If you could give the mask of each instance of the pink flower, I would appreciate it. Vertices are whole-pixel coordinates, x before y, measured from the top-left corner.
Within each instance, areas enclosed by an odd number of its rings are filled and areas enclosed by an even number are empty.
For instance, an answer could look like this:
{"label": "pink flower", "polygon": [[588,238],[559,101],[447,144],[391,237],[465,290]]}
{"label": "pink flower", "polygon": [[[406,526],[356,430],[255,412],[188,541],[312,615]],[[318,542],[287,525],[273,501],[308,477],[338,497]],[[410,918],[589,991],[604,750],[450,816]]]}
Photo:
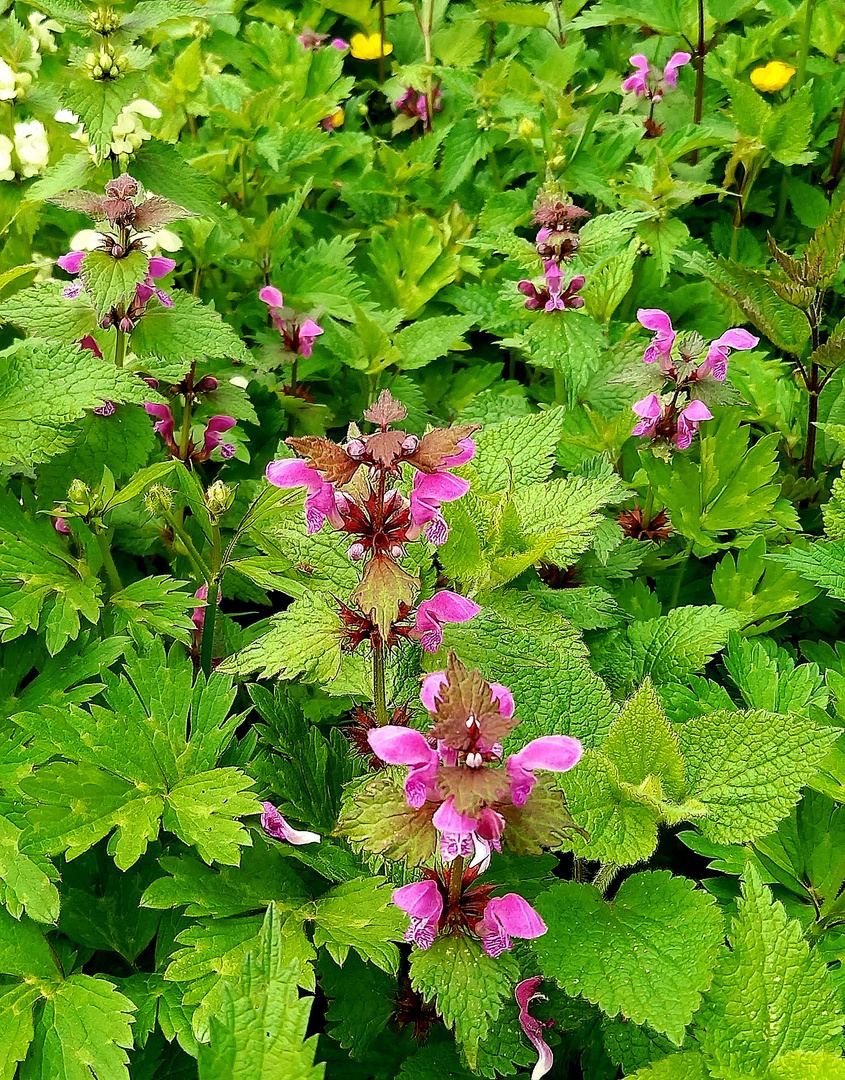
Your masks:
{"label": "pink flower", "polygon": [[638,97],[648,95],[649,62],[644,54],[635,54],[630,57],[630,63],[636,69],[634,74],[627,77],[621,84],[621,89],[625,92],[634,92]]}
{"label": "pink flower", "polygon": [[493,959],[513,947],[512,937],[534,939],[546,933],[547,928],[540,916],[521,896],[512,893],[488,901],[480,927],[484,949]]}
{"label": "pink flower", "polygon": [[543,1037],[544,1029],[552,1025],[553,1021],[544,1023],[531,1016],[528,1010],[532,1000],[545,1000],[544,996],[536,993],[543,980],[542,976],[536,976],[519,982],[515,991],[515,996],[519,1009],[519,1021],[523,1030],[537,1051],[538,1060],[531,1074],[531,1080],[541,1080],[552,1068],[554,1061],[552,1052]]}
{"label": "pink flower", "polygon": [[651,437],[655,435],[658,423],[663,414],[663,408],[656,394],[652,394],[633,404],[632,409],[642,420],[632,429],[632,434],[642,437],[647,436]]}
{"label": "pink flower", "polygon": [[392,897],[394,904],[410,916],[410,922],[405,934],[405,940],[413,943],[423,950],[429,948],[435,939],[439,922],[443,911],[443,899],[437,884],[434,880],[429,879],[421,882],[415,882],[395,890]]}
{"label": "pink flower", "polygon": [[428,600],[421,602],[416,610],[415,631],[419,633],[421,647],[429,652],[436,652],[442,643],[443,637],[442,627],[444,623],[463,623],[473,618],[482,610],[476,603],[458,594],[444,590],[437,593]]}
{"label": "pink flower", "polygon": [[58,517],[54,519],[53,523],[55,531],[63,535],[71,535],[71,530],[65,519],[61,517]]}
{"label": "pink flower", "polygon": [[145,409],[149,415],[158,417],[158,421],[154,425],[153,430],[162,437],[166,444],[171,445],[173,442],[173,435],[175,423],[171,410],[167,405],[150,402],[144,402]]}
{"label": "pink flower", "polygon": [[322,335],[324,331],[313,319],[307,318],[302,324],[297,326],[295,330],[295,334],[298,341],[298,348],[291,351],[298,351],[303,357],[308,358],[312,355],[314,342],[318,336]]}
{"label": "pink flower", "polygon": [[[439,671],[430,673],[424,677],[421,692],[421,700],[426,709],[432,714],[437,710],[438,692],[447,681],[447,671]],[[498,704],[501,715],[507,719],[513,716],[515,709],[514,699],[509,689],[501,684],[495,683],[489,683],[493,698]]]}
{"label": "pink flower", "polygon": [[266,286],[259,291],[259,299],[265,303],[272,309],[278,309],[284,307],[284,302],[283,295],[280,290],[272,286]]}
{"label": "pink flower", "polygon": [[582,746],[579,740],[573,737],[558,735],[550,735],[537,738],[528,743],[521,751],[508,757],[506,767],[511,784],[511,798],[515,806],[521,806],[525,804],[536,782],[535,769],[557,772],[567,771],[577,764],[583,753]]}
{"label": "pink flower", "polygon": [[714,418],[701,400],[693,399],[679,415],[677,423],[677,433],[675,437],[675,442],[679,449],[685,449],[689,447],[700,423]]}
{"label": "pink flower", "polygon": [[221,443],[221,435],[235,426],[237,422],[233,417],[219,415],[211,418],[208,422],[204,436],[202,455],[203,459],[208,458],[213,451],[219,447],[222,458],[231,458],[236,452],[235,446],[229,443]]}
{"label": "pink flower", "polygon": [[[574,275],[564,290],[562,274],[558,263],[552,259],[544,262],[545,285],[538,289],[531,281],[521,280],[517,286],[520,292],[528,298],[524,305],[526,309],[537,310],[541,308],[548,313],[583,307],[584,299],[576,295],[583,287],[586,280],[583,275]],[[545,230],[547,235],[551,235],[551,230]]]}
{"label": "pink flower", "polygon": [[454,808],[454,796],[449,796],[432,816],[432,823],[441,834],[440,845],[440,853],[444,862],[451,862],[458,856],[468,858],[472,856],[475,850],[474,837],[479,821],[459,812]]}
{"label": "pink flower", "polygon": [[343,525],[343,519],[338,510],[336,493],[333,486],[324,480],[320,473],[309,467],[298,457],[272,462],[267,466],[266,477],[269,482],[281,488],[291,488],[302,487],[306,489],[305,511],[308,535],[312,534],[320,530],[327,518],[332,527],[340,529]]}
{"label": "pink flower", "polygon": [[175,260],[164,257],[150,257],[147,275],[143,283],[136,286],[135,305],[142,308],[154,294],[164,307],[173,307],[173,299],[168,293],[154,285],[154,281],[170,273],[176,266]]}
{"label": "pink flower", "polygon": [[95,338],[91,335],[84,335],[79,342],[80,348],[92,351],[98,358],[102,359],[103,355]]}
{"label": "pink flower", "polygon": [[691,61],[691,54],[681,51],[677,51],[671,56],[665,67],[663,75],[663,79],[666,84],[674,89],[677,85],[678,69]]}
{"label": "pink flower", "polygon": [[480,811],[476,833],[477,838],[488,847],[500,853],[502,849],[501,840],[506,824],[506,820],[501,814],[489,807],[485,807]]}
{"label": "pink flower", "polygon": [[[198,606],[192,610],[191,618],[194,623],[197,630],[202,630],[204,626],[206,606]],[[208,596],[208,587],[206,583],[198,589],[194,595],[196,599],[206,601]],[[222,591],[218,588],[218,604],[222,599]]]}
{"label": "pink flower", "polygon": [[433,786],[440,763],[439,755],[430,745],[422,733],[414,729],[398,726],[388,725],[371,729],[368,733],[368,741],[375,754],[388,764],[409,766],[404,786],[407,803],[411,808],[420,809],[429,798],[439,798]]}
{"label": "pink flower", "polygon": [[322,836],[313,832],[296,830],[290,826],[275,806],[269,802],[262,802],[263,812],[260,819],[261,826],[267,834],[276,839],[283,840],[297,846],[320,842]]}
{"label": "pink flower", "polygon": [[349,42],[341,38],[334,38],[330,43],[331,47],[339,51],[344,51],[350,48]]}
{"label": "pink flower", "polygon": [[96,415],[107,417],[114,415],[117,407],[115,403],[109,399],[105,399],[102,405],[94,408],[92,412]]}
{"label": "pink flower", "polygon": [[723,381],[726,376],[728,358],[732,349],[743,351],[754,348],[760,339],[742,328],[733,328],[728,330],[717,339],[711,343],[704,361],[696,371],[698,376],[711,373],[716,380]]}
{"label": "pink flower", "polygon": [[285,347],[288,351],[296,353],[306,358],[312,356],[314,340],[325,331],[312,319],[307,317],[301,324],[291,309],[285,309],[283,295],[280,290],[272,286],[265,286],[259,292],[259,299],[268,305],[273,322],[277,329],[282,335]]}
{"label": "pink flower", "polygon": [[[78,275],[80,271],[82,263],[86,255],[86,251],[72,251],[60,256],[57,260],[57,264],[68,273],[74,275]],[[73,298],[79,295],[83,286],[83,281],[81,279],[77,281],[66,285],[62,291],[62,295],[67,298]]]}
{"label": "pink flower", "polygon": [[676,335],[669,317],[666,313],[659,309],[638,309],[637,318],[641,325],[656,332],[651,344],[647,348],[643,357],[644,362],[649,363],[659,361],[662,373],[669,374],[674,369],[671,360],[671,354]]}

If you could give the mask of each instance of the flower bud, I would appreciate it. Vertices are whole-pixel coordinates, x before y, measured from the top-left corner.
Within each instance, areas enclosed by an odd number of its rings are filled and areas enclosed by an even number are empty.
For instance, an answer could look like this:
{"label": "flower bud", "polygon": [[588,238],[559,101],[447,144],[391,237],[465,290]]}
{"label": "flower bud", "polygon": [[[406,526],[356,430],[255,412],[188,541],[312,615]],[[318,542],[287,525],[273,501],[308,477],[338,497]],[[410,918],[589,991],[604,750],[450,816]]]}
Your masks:
{"label": "flower bud", "polygon": [[410,454],[414,453],[419,446],[420,440],[418,436],[410,434],[403,441],[401,445],[403,451]]}
{"label": "flower bud", "polygon": [[355,460],[360,460],[366,454],[366,445],[363,439],[357,438],[350,441],[347,445],[346,450],[347,454]]}
{"label": "flower bud", "polygon": [[356,542],[351,544],[347,551],[348,557],[354,561],[358,561],[364,557],[366,550],[362,542]]}
{"label": "flower bud", "polygon": [[133,321],[128,316],[124,315],[119,322],[119,329],[124,333],[131,333],[134,327]]}
{"label": "flower bud", "polygon": [[216,390],[219,386],[219,382],[214,376],[207,375],[198,382],[195,388],[196,391],[202,393],[207,393]]}
{"label": "flower bud", "polygon": [[82,481],[78,479],[74,479],[69,486],[67,498],[68,502],[87,507],[90,501],[92,493],[90,487]]}
{"label": "flower bud", "polygon": [[[210,514],[215,517],[219,517],[226,513],[231,507],[235,497],[235,489],[217,479],[207,490],[205,498],[205,504]],[[223,447],[230,444],[222,444],[220,448],[222,453]]]}
{"label": "flower bud", "polygon": [[152,486],[145,496],[145,505],[148,511],[158,516],[163,516],[171,510],[173,505],[173,494],[171,490],[161,484],[157,484]]}
{"label": "flower bud", "polygon": [[108,312],[100,321],[99,324],[102,329],[109,329],[114,323],[114,318],[112,312]]}
{"label": "flower bud", "polygon": [[404,552],[403,546],[400,544],[395,544],[390,547],[390,554],[392,558],[396,559],[400,559]]}

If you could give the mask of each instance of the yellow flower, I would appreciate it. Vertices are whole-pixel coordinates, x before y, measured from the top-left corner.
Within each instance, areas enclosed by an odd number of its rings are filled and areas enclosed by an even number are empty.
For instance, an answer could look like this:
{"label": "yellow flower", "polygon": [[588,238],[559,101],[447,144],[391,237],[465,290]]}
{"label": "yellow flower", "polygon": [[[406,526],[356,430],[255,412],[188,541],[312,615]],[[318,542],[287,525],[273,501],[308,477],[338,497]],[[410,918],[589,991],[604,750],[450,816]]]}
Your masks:
{"label": "yellow flower", "polygon": [[750,79],[755,88],[766,93],[770,93],[783,89],[795,73],[796,69],[792,66],[781,61],[774,60],[769,62],[764,66],[758,67],[752,70]]}
{"label": "yellow flower", "polygon": [[331,115],[332,129],[335,130],[343,126],[345,119],[345,114],[343,108],[339,108]]}
{"label": "yellow flower", "polygon": [[382,39],[379,33],[368,35],[357,33],[352,36],[350,42],[351,54],[354,58],[362,60],[374,60],[379,58],[382,54],[386,56],[393,52],[393,44],[385,41],[382,47]]}

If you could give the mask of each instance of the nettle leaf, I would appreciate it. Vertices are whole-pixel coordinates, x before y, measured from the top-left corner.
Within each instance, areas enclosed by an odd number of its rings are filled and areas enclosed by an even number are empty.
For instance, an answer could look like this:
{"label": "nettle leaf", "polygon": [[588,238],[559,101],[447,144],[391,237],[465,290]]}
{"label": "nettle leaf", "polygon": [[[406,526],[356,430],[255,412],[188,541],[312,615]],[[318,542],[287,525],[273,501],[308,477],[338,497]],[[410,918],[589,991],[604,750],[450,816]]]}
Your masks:
{"label": "nettle leaf", "polygon": [[831,596],[840,600],[845,599],[845,539],[832,541],[817,541],[806,548],[792,547],[786,552],[769,555],[771,561],[780,563],[827,592]]}
{"label": "nettle leaf", "polygon": [[228,716],[235,693],[226,677],[214,672],[207,683],[201,674],[192,685],[193,665],[176,644],[166,657],[163,645],[157,639],[146,653],[127,656],[125,676],[106,675],[105,706],[59,708],[51,706],[15,715],[17,725],[61,748],[61,758],[40,767],[20,785],[36,801],[29,811],[33,834],[27,850],[45,854],[62,852],[71,860],[111,833],[108,850],[121,870],[134,865],[164,825],[205,859],[237,866],[241,847],[252,843],[239,818],[259,811],[250,778],[235,767],[213,768],[232,739],[240,716]]}
{"label": "nettle leaf", "polygon": [[695,1035],[707,1065],[718,1075],[770,1077],[769,1066],[791,1052],[840,1054],[843,1018],[841,1004],[823,960],[807,947],[799,920],[789,919],[781,902],[774,902],[753,864],[748,861],[741,895],[729,937],[730,949],[722,950],[713,982],[695,1024]]}
{"label": "nettle leaf", "polygon": [[394,336],[393,343],[401,352],[402,358],[397,365],[401,370],[411,370],[424,367],[453,349],[457,344],[463,344],[463,335],[474,323],[474,317],[463,315],[447,315],[419,320],[404,327]]}
{"label": "nettle leaf", "polygon": [[689,606],[675,608],[666,615],[658,618],[632,622],[628,628],[628,638],[632,651],[635,682],[649,676],[658,685],[683,680],[689,675],[702,670],[708,661],[726,645],[731,631],[739,628],[744,622],[736,613],[715,605],[701,607]]}
{"label": "nettle leaf", "polygon": [[44,923],[56,923],[59,915],[59,894],[54,882],[58,875],[52,865],[45,859],[34,859],[20,850],[22,831],[6,817],[0,816],[0,901],[15,918],[19,919],[24,911],[33,920]]}
{"label": "nettle leaf", "polygon": [[353,851],[369,853],[396,861],[404,861],[409,867],[422,866],[431,860],[437,847],[437,833],[431,822],[434,807],[427,813],[409,808],[404,790],[404,782],[397,769],[369,778],[359,785],[352,785],[344,799],[335,834],[348,840]]}
{"label": "nettle leaf", "polygon": [[606,902],[594,887],[570,882],[559,882],[537,899],[536,906],[549,931],[531,944],[543,971],[572,996],[582,995],[610,1016],[620,1015],[639,1024],[647,1023],[680,1046],[686,1029],[712,979],[724,930],[722,916],[713,898],[686,879],[672,876],[667,870],[637,874],[624,880],[612,902]]}
{"label": "nettle leaf", "polygon": [[766,549],[766,538],[760,535],[734,557],[728,552],[714,570],[712,578],[713,595],[719,604],[738,612],[749,622],[791,611],[813,600],[819,593],[818,589],[803,581],[800,575],[765,559]]}
{"label": "nettle leaf", "polygon": [[127,1050],[133,1046],[131,1025],[135,1011],[135,1003],[119,992],[109,979],[76,973],[51,987],[35,1029],[33,1042],[28,1055],[19,1070],[20,1080],[39,1080],[47,1076],[63,1077],[67,1080],[129,1080]]}
{"label": "nettle leaf", "polygon": [[575,655],[568,647],[568,635],[555,637],[535,630],[526,624],[517,626],[486,610],[468,623],[444,627],[444,645],[453,649],[467,666],[478,667],[484,678],[508,685],[514,696],[517,716],[523,721],[508,739],[508,749],[512,752],[532,739],[543,734],[568,734],[578,737],[588,748],[599,742],[608,729],[615,710],[606,686],[580,655]]}
{"label": "nettle leaf", "polygon": [[158,357],[168,360],[194,360],[200,356],[231,359],[243,363],[248,362],[249,354],[232,327],[214,310],[197,299],[179,290],[173,290],[173,306],[168,308],[149,300],[147,308],[131,335],[131,350],[139,357]]}
{"label": "nettle leaf", "polygon": [[573,477],[530,486],[515,493],[513,503],[529,538],[538,534],[556,535],[558,539],[549,552],[549,558],[558,565],[567,566],[572,563],[591,546],[594,532],[601,520],[598,512],[609,503],[619,499],[625,494],[615,475],[600,479]]}
{"label": "nettle leaf", "polygon": [[143,77],[138,73],[132,73],[116,80],[77,79],[67,83],[62,89],[62,99],[65,106],[78,114],[84,125],[90,141],[102,159],[108,151],[112,138],[112,128],[121,110],[135,98],[143,88]]}
{"label": "nettle leaf", "polygon": [[285,957],[284,926],[276,906],[271,904],[265,917],[255,951],[246,955],[239,979],[225,985],[221,1011],[210,1020],[210,1043],[199,1046],[199,1080],[230,1080],[239,1074],[253,1080],[321,1080],[326,1066],[314,1064],[317,1034],[305,1039],[313,998],[300,996],[298,985],[298,965]]}
{"label": "nettle leaf", "polygon": [[702,802],[708,816],[698,826],[707,838],[718,843],[745,843],[772,832],[797,802],[802,788],[813,776],[839,733],[838,729],[820,728],[808,717],[797,714],[783,715],[754,710],[746,712],[720,711],[693,718],[676,728],[685,764],[688,797]]}
{"label": "nettle leaf", "polygon": [[407,919],[392,901],[393,886],[381,879],[369,877],[340,883],[319,899],[301,909],[300,913],[313,922],[313,941],[315,948],[325,947],[336,964],[343,965],[351,947],[365,960],[387,972],[396,973],[399,963],[399,952],[393,941],[402,941]]}
{"label": "nettle leaf", "polygon": [[108,599],[108,608],[113,610],[115,632],[129,631],[138,641],[154,632],[189,645],[196,628],[189,613],[198,606],[195,596],[184,589],[188,582],[176,580],[168,576],[160,575],[140,579],[115,593]]}
{"label": "nettle leaf", "polygon": [[589,316],[576,312],[552,313],[551,315],[540,313],[524,336],[522,341],[532,363],[552,370],[563,379],[568,409],[575,408],[581,395],[601,366],[603,352],[607,344],[606,329]]}
{"label": "nettle leaf", "polygon": [[640,785],[655,792],[660,798],[677,799],[684,793],[684,763],[680,751],[677,736],[666,718],[655,691],[650,681],[646,681],[634,697],[627,702],[615,720],[607,737],[601,745],[601,752],[616,766],[621,780],[627,784]]}
{"label": "nettle leaf", "polygon": [[845,207],[841,203],[836,209],[832,210],[822,225],[816,229],[806,249],[805,253],[808,263],[818,265],[812,277],[812,283],[825,287],[831,283],[845,255]]}
{"label": "nettle leaf", "polygon": [[0,502],[6,528],[0,527],[0,606],[9,614],[0,636],[5,642],[19,637],[32,628],[45,634],[45,643],[50,654],[55,656],[69,641],[78,638],[81,628],[80,615],[93,625],[98,621],[102,604],[102,585],[85,561],[74,558],[62,544],[52,526],[43,518],[32,521],[25,517],[19,505],[8,496]]}
{"label": "nettle leaf", "polygon": [[104,251],[96,250],[87,252],[83,259],[81,272],[84,276],[86,290],[91,296],[99,319],[111,309],[119,305],[126,309],[134,298],[136,286],[142,283],[148,274],[149,258],[143,251],[130,251],[125,257],[118,259]]}
{"label": "nettle leaf", "polygon": [[68,448],[77,434],[71,424],[87,412],[109,400],[117,404],[129,402],[140,403],[149,395],[149,388],[129,371],[117,367],[88,350],[77,346],[51,343],[33,338],[16,343],[0,355],[0,463],[20,468],[44,461]]}
{"label": "nettle leaf", "polygon": [[16,293],[9,299],[0,304],[0,316],[22,330],[29,336],[69,344],[79,342],[83,336],[94,333],[98,328],[97,317],[89,296],[84,292],[73,298],[63,296],[63,286],[55,281],[37,283]]}
{"label": "nettle leaf", "polygon": [[458,934],[438,936],[428,950],[414,949],[411,955],[410,974],[412,986],[426,1002],[433,1002],[446,1025],[454,1030],[456,1039],[463,1050],[471,1067],[475,1068],[480,1044],[485,1041],[505,1002],[509,1000],[519,976],[519,967],[511,954],[504,954],[494,960],[485,953],[480,943]]}
{"label": "nettle leaf", "polygon": [[270,618],[270,630],[225,661],[220,667],[221,671],[241,676],[259,672],[261,678],[272,677],[287,679],[302,676],[304,682],[331,683],[339,671],[341,659],[341,638],[342,624],[338,612],[326,598],[315,592],[308,592],[293,603],[283,612]]}
{"label": "nettle leaf", "polygon": [[471,462],[456,471],[470,479],[482,491],[491,493],[505,489],[512,483],[517,488],[544,481],[550,474],[554,464],[554,453],[561,434],[565,411],[561,407],[487,426],[473,436],[477,451]]}

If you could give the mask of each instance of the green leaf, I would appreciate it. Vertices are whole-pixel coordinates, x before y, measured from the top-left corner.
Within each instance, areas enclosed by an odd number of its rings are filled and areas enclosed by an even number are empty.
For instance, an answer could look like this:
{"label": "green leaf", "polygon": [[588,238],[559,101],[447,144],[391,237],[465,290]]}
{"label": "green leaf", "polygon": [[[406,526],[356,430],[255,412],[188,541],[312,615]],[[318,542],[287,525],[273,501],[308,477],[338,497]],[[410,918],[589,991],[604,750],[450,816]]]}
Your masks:
{"label": "green leaf", "polygon": [[839,1053],[843,1020],[839,1000],[822,959],[808,949],[799,922],[788,918],[782,904],[773,900],[750,861],[729,937],[730,949],[722,951],[711,989],[696,1020],[696,1035],[703,1054],[718,1076],[768,1076],[767,1067],[779,1057],[793,1051]]}
{"label": "green leaf", "polygon": [[647,680],[640,690],[622,709],[601,746],[601,753],[616,766],[620,780],[633,786],[641,785],[661,799],[678,799],[684,792],[684,763],[680,751],[677,736],[667,720],[651,682]]}
{"label": "green leaf", "polygon": [[419,320],[404,327],[393,337],[393,342],[401,351],[402,357],[397,366],[403,370],[410,370],[423,367],[449,352],[458,344],[463,344],[463,335],[474,323],[474,317],[463,315],[446,315]]}
{"label": "green leaf", "polygon": [[338,613],[320,593],[312,592],[304,595],[283,612],[271,618],[269,631],[252,642],[221,665],[221,671],[244,676],[257,671],[262,678],[271,677],[290,679],[300,675],[305,682],[330,683],[339,672],[341,657],[341,635],[342,625]]}
{"label": "green leaf", "polygon": [[805,716],[794,714],[787,716],[754,710],[746,712],[720,711],[693,718],[676,729],[685,763],[688,797],[700,800],[707,812],[707,818],[699,827],[706,837],[718,843],[744,843],[772,832],[798,800],[801,789],[814,775],[838,733],[838,729],[821,728]]}
{"label": "green leaf", "polygon": [[544,972],[572,996],[582,995],[610,1016],[619,1015],[664,1033],[678,1046],[712,979],[724,930],[721,913],[711,895],[695,889],[692,882],[663,871],[636,874],[623,881],[613,901],[607,902],[594,887],[562,881],[540,896],[535,904],[549,931],[531,944]]}
{"label": "green leaf", "polygon": [[77,113],[84,124],[91,144],[96,148],[100,161],[106,155],[112,140],[112,128],[121,110],[136,97],[143,86],[143,78],[136,72],[115,80],[96,80],[85,78],[68,81],[62,86],[62,100],[66,107]]}
{"label": "green leaf", "polygon": [[658,685],[684,680],[687,676],[703,669],[708,661],[727,644],[730,632],[742,625],[742,620],[733,612],[715,605],[701,607],[689,606],[674,608],[666,616],[631,623],[628,629],[628,638],[632,648],[636,683],[648,676]]}
{"label": "green leaf", "polygon": [[0,908],[0,974],[28,980],[32,979],[48,983],[60,976],[56,956],[43,933],[43,928],[25,916],[17,920],[4,908]]}
{"label": "green leaf", "polygon": [[819,260],[818,270],[813,274],[813,283],[825,287],[831,283],[842,261],[845,250],[845,205],[841,204],[832,211],[823,224],[816,229],[804,253],[810,265]]}
{"label": "green leaf", "polygon": [[589,316],[572,311],[550,314],[540,313],[525,335],[524,342],[533,363],[552,370],[563,379],[568,409],[575,408],[581,396],[601,366],[602,354],[607,342],[606,329]]}
{"label": "green leaf", "polygon": [[29,1054],[19,1070],[20,1080],[39,1080],[47,1076],[61,1077],[65,1080],[129,1080],[127,1050],[133,1046],[131,1024],[135,1010],[133,1002],[117,990],[112,982],[104,978],[75,973],[51,989],[45,1001],[43,1011],[36,1026],[34,1038]]}
{"label": "green leaf", "polygon": [[402,780],[396,770],[369,778],[362,784],[350,787],[341,810],[335,835],[347,838],[353,850],[359,853],[364,851],[396,861],[403,861],[410,867],[422,866],[431,860],[437,846],[437,833],[428,816],[408,807]]}
{"label": "green leaf", "polygon": [[815,157],[815,153],[806,153],[812,137],[814,111],[811,85],[805,85],[791,94],[787,101],[776,107],[763,125],[761,133],[762,142],[766,148],[778,162],[786,166],[809,163]]}
{"label": "green leaf", "polygon": [[17,343],[0,355],[0,445],[0,464],[21,468],[43,461],[68,448],[77,433],[69,425],[90,410],[109,400],[117,404],[128,402],[142,403],[150,390],[126,369],[120,369],[86,349],[73,345],[65,345],[31,339]]}
{"label": "green leaf", "polygon": [[495,146],[492,133],[480,129],[474,117],[457,120],[452,126],[443,142],[442,182],[444,195],[451,193],[465,180],[469,177],[474,168]]}
{"label": "green leaf", "polygon": [[368,255],[374,273],[373,286],[374,295],[383,296],[383,306],[404,310],[406,319],[412,319],[419,315],[426,303],[456,278],[461,257],[453,246],[447,250],[442,231],[425,215],[421,213],[386,224],[383,232],[376,232],[371,236]]}
{"label": "green leaf", "polygon": [[0,305],[0,316],[25,332],[28,336],[75,345],[83,336],[94,333],[98,328],[97,318],[89,297],[84,292],[76,297],[65,297],[62,292],[63,286],[53,281],[40,282],[18,292]]}
{"label": "green leaf", "polygon": [[7,818],[0,816],[0,900],[14,917],[19,919],[24,911],[31,919],[44,923],[56,923],[59,915],[59,893],[51,878],[57,875],[50,864],[45,864],[52,874],[45,873],[44,860],[36,861],[20,850],[21,831]]}
{"label": "green leaf", "polygon": [[204,217],[218,221],[222,220],[224,213],[220,205],[222,194],[213,181],[183,158],[178,144],[173,145],[152,139],[145,142],[133,157],[131,174],[147,188],[187,209]]}
{"label": "green leaf", "polygon": [[38,989],[25,983],[18,983],[0,989],[0,1030],[3,1034],[3,1038],[0,1042],[0,1080],[13,1080],[18,1063],[24,1060],[34,1035],[33,1008],[40,996]]}
{"label": "green leaf", "polygon": [[561,566],[569,566],[591,546],[596,528],[602,520],[599,511],[622,495],[624,490],[615,475],[599,479],[574,476],[541,484],[535,484],[514,493],[513,505],[529,538],[541,535],[557,536],[556,544],[549,551],[550,560]]}
{"label": "green leaf", "polygon": [[705,1063],[705,1058],[696,1051],[689,1051],[661,1059],[650,1066],[639,1070],[629,1075],[628,1080],[714,1080]]}
{"label": "green leaf", "polygon": [[406,924],[404,915],[392,902],[393,887],[379,878],[361,878],[338,884],[326,894],[301,910],[314,923],[313,942],[316,949],[325,946],[332,959],[340,965],[344,963],[351,947],[364,959],[385,971],[395,973],[399,963],[399,952],[392,940],[402,940]]}
{"label": "green leaf", "polygon": [[712,582],[713,595],[718,603],[739,613],[749,622],[791,611],[813,600],[818,594],[818,590],[801,580],[801,576],[765,559],[766,549],[765,537],[759,536],[735,558],[728,552],[713,571]]}
{"label": "green leaf", "polygon": [[84,276],[86,291],[91,295],[98,318],[103,316],[114,307],[120,306],[125,309],[134,301],[136,286],[142,283],[148,274],[149,258],[143,251],[130,251],[125,257],[118,259],[104,251],[94,250],[86,253],[83,260],[81,272]]}
{"label": "green leaf", "polygon": [[561,434],[565,410],[561,408],[554,408],[524,417],[486,426],[474,435],[476,453],[470,464],[461,468],[460,473],[470,478],[479,490],[491,493],[506,489],[512,481],[516,489],[532,484],[540,483],[548,477],[554,465],[554,453]]}
{"label": "green leaf", "polygon": [[512,956],[506,953],[494,960],[485,953],[479,942],[457,934],[437,936],[432,946],[427,950],[414,949],[411,955],[410,974],[412,986],[426,1002],[432,1002],[446,1025],[454,1030],[456,1039],[463,1050],[471,1067],[476,1065],[479,1045],[485,1041],[504,1004],[511,996],[518,977],[518,968]]}
{"label": "green leaf", "polygon": [[253,781],[239,769],[232,767],[218,768],[180,779],[169,791],[161,823],[187,844],[196,847],[200,857],[209,863],[213,861],[229,865],[239,865],[241,847],[251,842],[248,834],[238,818],[257,812],[259,805],[251,790]]}
{"label": "green leaf", "polygon": [[131,348],[138,357],[160,357],[167,360],[193,360],[201,356],[230,359],[243,363],[248,362],[249,354],[233,329],[218,313],[197,299],[179,290],[173,290],[173,307],[166,307],[150,302],[144,315],[132,332]]}
{"label": "green leaf", "polygon": [[791,1051],[771,1062],[765,1080],[845,1080],[845,1061],[838,1052],[830,1053],[813,1052],[797,1050]]}
{"label": "green leaf", "polygon": [[176,580],[168,576],[160,575],[140,579],[109,597],[108,607],[114,609],[114,627],[117,632],[144,633],[156,633],[189,645],[196,628],[189,614],[199,604],[193,594],[183,591],[188,582]]}
{"label": "green leaf", "polygon": [[199,1080],[235,1080],[240,1077],[258,1080],[321,1080],[326,1066],[314,1064],[317,1034],[305,1039],[313,998],[300,996],[298,988],[298,965],[285,957],[284,926],[274,904],[267,911],[255,951],[246,955],[239,979],[224,986],[222,1009],[210,1021],[210,1045],[202,1044],[199,1050]]}
{"label": "green leaf", "polygon": [[830,542],[818,541],[805,548],[793,546],[786,552],[768,556],[771,560],[780,563],[826,591],[831,596],[840,600],[845,599],[845,539]]}
{"label": "green leaf", "polygon": [[777,648],[770,638],[744,638],[737,633],[731,633],[724,659],[725,668],[742,695],[747,707],[787,715],[798,713],[811,716],[811,705],[825,710],[829,697],[824,678],[815,663],[797,665],[785,650]]}
{"label": "green leaf", "polygon": [[342,1048],[350,1050],[352,1058],[359,1060],[384,1036],[388,1022],[395,1011],[396,979],[373,966],[362,961],[353,953],[347,958],[342,969],[332,962],[326,962],[319,967],[320,985],[329,1002],[326,1018],[329,1034]]}

